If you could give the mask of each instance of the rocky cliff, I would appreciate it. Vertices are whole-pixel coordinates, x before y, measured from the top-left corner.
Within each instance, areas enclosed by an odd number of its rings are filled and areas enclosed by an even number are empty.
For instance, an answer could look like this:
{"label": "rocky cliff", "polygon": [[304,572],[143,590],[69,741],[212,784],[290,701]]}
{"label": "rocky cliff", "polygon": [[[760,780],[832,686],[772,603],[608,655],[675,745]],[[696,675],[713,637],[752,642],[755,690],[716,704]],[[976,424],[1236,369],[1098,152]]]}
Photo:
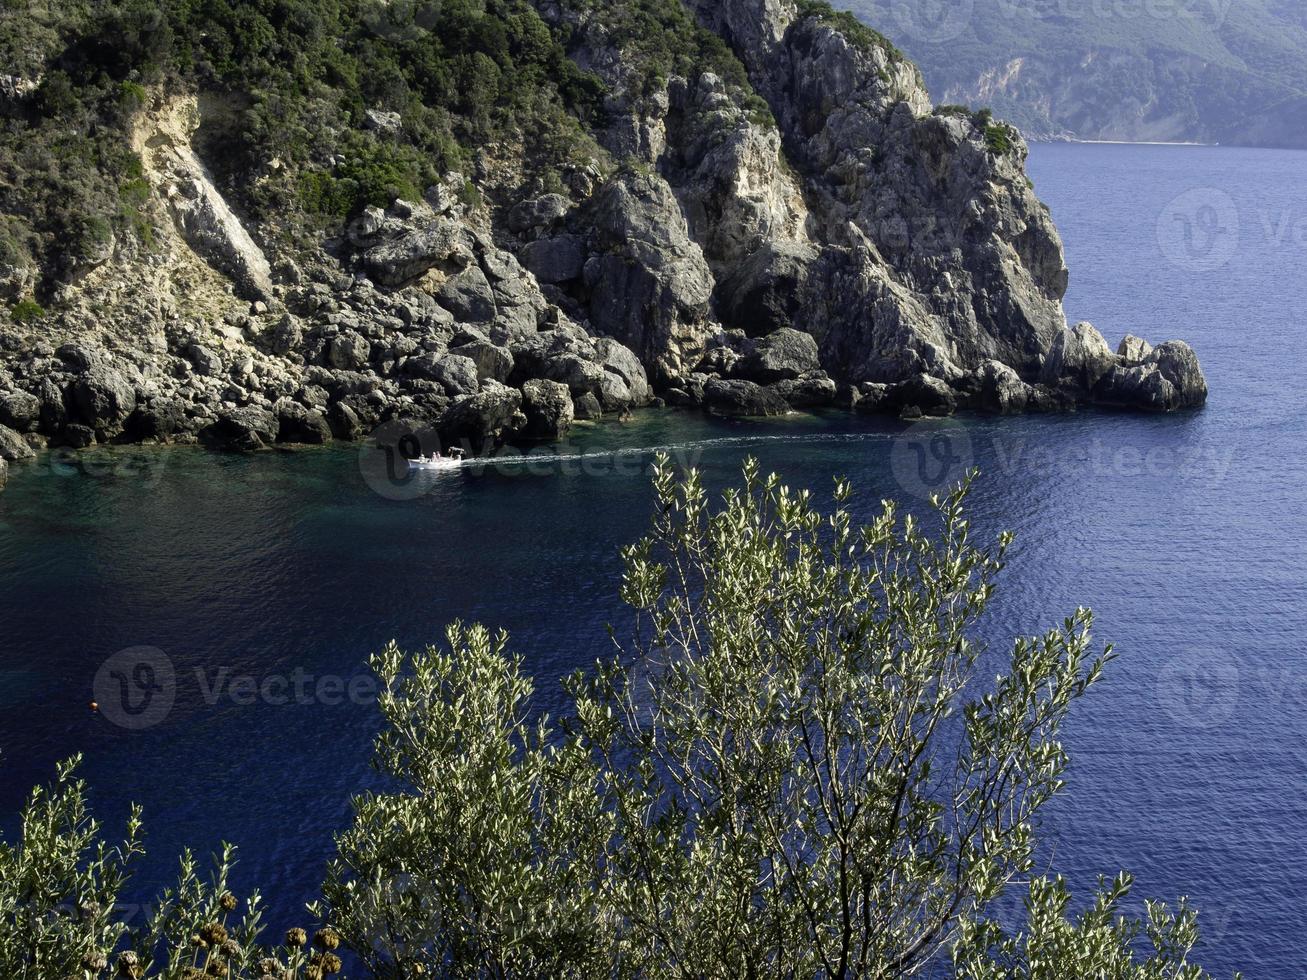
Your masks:
{"label": "rocky cliff", "polygon": [[[828,405],[905,414],[1066,409],[1085,402],[1162,411],[1202,405],[1207,389],[1192,351],[1177,341],[1154,348],[1129,337],[1115,353],[1090,325],[1068,328],[1060,302],[1069,280],[1057,232],[1022,171],[1027,149],[1015,131],[982,115],[933,108],[917,68],[880,35],[818,3],[784,0],[668,0],[631,6],[579,0],[506,1],[444,11],[444,28],[468,26],[474,52],[450,51],[450,64],[494,68],[499,37],[521,76],[506,78],[485,119],[458,100],[377,95],[336,110],[339,84],[305,97],[279,131],[251,83],[192,68],[197,53],[170,40],[168,69],[124,68],[111,120],[100,102],[97,160],[120,147],[126,161],[117,213],[69,240],[56,233],[60,212],[22,173],[12,141],[10,194],[0,196],[0,286],[9,297],[0,321],[0,458],[17,459],[50,442],[80,447],[111,441],[196,441],[241,449],[362,437],[388,421],[482,453],[506,440],[557,439],[571,423],[664,400],[728,415],[765,415]],[[59,129],[49,93],[53,72],[79,79],[55,41],[2,98],[12,126],[44,138]],[[383,40],[403,66],[406,38],[431,26],[386,7],[386,31],[360,14],[369,53]],[[442,148],[460,138],[434,173],[424,146]]]}

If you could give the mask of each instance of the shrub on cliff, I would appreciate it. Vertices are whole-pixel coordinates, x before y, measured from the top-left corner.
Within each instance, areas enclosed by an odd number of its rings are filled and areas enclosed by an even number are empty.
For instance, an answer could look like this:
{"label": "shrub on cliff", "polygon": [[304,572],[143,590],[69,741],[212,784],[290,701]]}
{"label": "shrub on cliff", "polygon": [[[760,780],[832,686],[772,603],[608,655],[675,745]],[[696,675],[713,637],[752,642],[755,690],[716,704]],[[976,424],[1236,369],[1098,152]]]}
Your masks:
{"label": "shrub on cliff", "polygon": [[938,502],[936,534],[887,503],[865,527],[854,524],[844,483],[829,514],[749,463],[744,484],[714,510],[697,474],[678,480],[664,459],[655,476],[657,507],[651,534],[626,551],[621,596],[636,611],[633,634],[616,659],[567,682],[575,709],[563,724],[535,718],[520,660],[483,627],[451,627],[445,646],[407,656],[392,645],[373,661],[384,683],[377,761],[394,789],[361,795],[314,913],[335,930],[309,955],[300,932],[276,950],[257,949],[257,904],[230,936],[225,913],[236,911],[220,871],[212,886],[200,886],[192,865],[167,923],[128,937],[99,911],[111,906],[136,843],[104,850],[75,783],[33,797],[19,846],[0,850],[0,966],[19,976],[38,962],[53,976],[105,977],[118,946],[134,943],[127,976],[188,976],[173,952],[192,928],[191,969],[219,962],[229,977],[328,975],[339,942],[375,977],[907,977],[951,958],[955,975],[976,980],[1095,976],[1126,980],[1200,980],[1207,975],[1187,961],[1197,939],[1193,911],[1152,905],[1143,924],[1121,914],[1129,879],[1105,885],[1089,910],[1074,917],[1064,883],[1037,877],[1027,885],[1028,924],[1014,934],[997,921],[997,904],[1016,879],[1031,879],[1039,812],[1062,787],[1068,759],[1057,737],[1070,709],[1096,681],[1111,652],[1091,655],[1090,614],[1082,610],[1042,637],[1016,640],[996,680],[972,634],[994,591],[1008,543],[977,547],[963,511],[966,487]]}

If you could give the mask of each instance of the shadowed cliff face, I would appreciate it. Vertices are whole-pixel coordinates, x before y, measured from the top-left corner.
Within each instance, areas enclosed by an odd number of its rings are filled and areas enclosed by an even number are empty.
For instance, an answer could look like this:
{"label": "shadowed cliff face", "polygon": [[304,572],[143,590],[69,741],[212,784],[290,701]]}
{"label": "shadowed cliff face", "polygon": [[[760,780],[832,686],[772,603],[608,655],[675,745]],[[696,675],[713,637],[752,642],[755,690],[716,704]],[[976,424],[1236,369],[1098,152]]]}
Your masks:
{"label": "shadowed cliff face", "polygon": [[[467,173],[450,171],[424,190],[386,191],[387,206],[357,206],[342,228],[302,210],[357,188],[368,158],[398,167],[413,155],[404,113],[369,107],[357,129],[326,113],[319,124],[354,148],[301,162],[259,157],[259,142],[240,129],[247,102],[237,92],[215,99],[171,79],[141,96],[122,138],[140,154],[142,236],[117,226],[74,277],[35,268],[20,247],[7,259],[11,300],[39,281],[54,282],[48,311],[0,317],[0,425],[17,443],[199,440],[242,449],[361,436],[390,423],[437,444],[487,451],[504,441],[561,436],[570,421],[642,406],[654,396],[728,415],[764,415],[831,404],[897,412],[1054,410],[1087,401],[1164,411],[1202,403],[1207,388],[1188,348],[1124,346],[1115,354],[1092,326],[1068,330],[1060,303],[1068,279],[1059,236],[1024,174],[1026,147],[1016,132],[982,114],[933,109],[916,67],[878,33],[818,5],[756,0],[596,4],[590,0],[536,0],[538,48],[549,36],[584,97],[562,118],[563,97],[540,78],[538,133],[506,130],[483,140]],[[20,113],[40,112],[31,95],[12,94]],[[211,136],[191,146],[196,126]]]}

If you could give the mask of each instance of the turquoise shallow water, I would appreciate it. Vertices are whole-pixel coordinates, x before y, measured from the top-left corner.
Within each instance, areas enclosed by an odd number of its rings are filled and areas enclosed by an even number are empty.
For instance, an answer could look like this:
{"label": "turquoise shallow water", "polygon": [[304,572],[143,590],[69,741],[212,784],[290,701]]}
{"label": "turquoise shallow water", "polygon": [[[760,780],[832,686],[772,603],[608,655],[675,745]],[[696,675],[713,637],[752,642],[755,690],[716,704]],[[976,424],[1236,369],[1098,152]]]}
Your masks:
{"label": "turquoise shallow water", "polygon": [[[355,446],[244,459],[184,450],[122,450],[16,468],[0,503],[0,820],[8,830],[26,792],[64,756],[83,751],[99,814],[119,827],[130,799],[145,804],[150,855],[137,882],[142,897],[170,875],[182,845],[210,851],[224,838],[240,845],[239,887],[262,886],[276,927],[292,924],[320,878],[332,831],[347,821],[349,793],[369,784],[369,743],[376,727],[364,659],[391,638],[416,646],[456,617],[506,627],[539,681],[541,707],[559,707],[557,677],[609,651],[607,625],[626,622],[616,597],[617,551],[647,525],[649,448],[666,446],[719,487],[733,480],[745,455],[822,492],[837,474],[853,478],[866,513],[887,495],[921,508],[924,494],[974,464],[984,471],[972,504],[981,531],[1016,530],[1019,543],[987,630],[994,641],[1045,627],[1083,602],[1099,612],[1099,632],[1122,656],[1072,725],[1073,782],[1048,820],[1053,865],[1083,887],[1123,866],[1137,873],[1140,895],[1190,895],[1205,911],[1207,965],[1257,978],[1307,974],[1307,864],[1302,858],[1307,798],[1307,611],[1302,323],[1307,252],[1307,154],[1159,147],[1050,146],[1033,149],[1031,173],[1065,235],[1073,275],[1069,314],[1095,321],[1114,343],[1124,331],[1194,342],[1214,389],[1206,412],[1162,418],[1090,413],[1057,418],[959,419],[911,426],[839,416],[736,425],[666,411],[580,433],[551,460],[429,478],[422,485],[392,480]],[[138,715],[115,710],[116,670],[154,697]]]}

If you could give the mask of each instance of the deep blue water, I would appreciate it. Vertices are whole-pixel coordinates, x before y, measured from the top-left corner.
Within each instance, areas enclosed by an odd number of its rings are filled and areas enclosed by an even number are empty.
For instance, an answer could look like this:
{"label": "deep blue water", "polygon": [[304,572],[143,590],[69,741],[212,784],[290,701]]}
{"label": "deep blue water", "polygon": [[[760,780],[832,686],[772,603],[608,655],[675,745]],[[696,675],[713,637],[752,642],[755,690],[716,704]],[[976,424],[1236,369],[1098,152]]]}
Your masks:
{"label": "deep blue water", "polygon": [[[1205,412],[1168,418],[1089,413],[1057,418],[961,419],[915,425],[837,417],[747,426],[664,412],[578,434],[564,451],[589,458],[441,477],[422,488],[382,480],[353,447],[246,458],[183,450],[115,451],[15,468],[0,505],[0,823],[7,831],[30,786],[49,777],[56,760],[81,751],[99,815],[117,830],[132,799],[144,803],[149,854],[135,885],[142,897],[172,874],[182,845],[208,853],[226,838],[241,847],[238,890],[262,886],[277,930],[301,921],[353,792],[369,783],[368,755],[377,720],[364,685],[366,656],[392,638],[415,647],[457,617],[507,628],[538,680],[541,706],[559,708],[558,677],[609,652],[608,625],[628,622],[615,594],[619,546],[637,538],[648,522],[647,454],[611,450],[672,445],[716,486],[733,480],[744,455],[822,492],[837,474],[853,478],[866,513],[887,495],[921,506],[927,488],[973,463],[985,471],[971,504],[983,533],[1015,529],[1019,543],[987,630],[995,642],[1052,625],[1081,603],[1098,611],[1098,634],[1122,655],[1067,733],[1074,760],[1071,785],[1048,819],[1053,865],[1084,891],[1098,875],[1133,870],[1140,895],[1189,895],[1204,911],[1206,966],[1259,979],[1307,975],[1307,870],[1302,841],[1307,818],[1307,634],[1304,302],[1307,298],[1307,154],[1251,150],[1104,146],[1037,146],[1030,171],[1065,235],[1073,277],[1068,314],[1095,322],[1114,344],[1127,329],[1151,339],[1188,338],[1200,352],[1214,394]],[[140,717],[117,713],[110,668],[153,667],[157,697]]]}

